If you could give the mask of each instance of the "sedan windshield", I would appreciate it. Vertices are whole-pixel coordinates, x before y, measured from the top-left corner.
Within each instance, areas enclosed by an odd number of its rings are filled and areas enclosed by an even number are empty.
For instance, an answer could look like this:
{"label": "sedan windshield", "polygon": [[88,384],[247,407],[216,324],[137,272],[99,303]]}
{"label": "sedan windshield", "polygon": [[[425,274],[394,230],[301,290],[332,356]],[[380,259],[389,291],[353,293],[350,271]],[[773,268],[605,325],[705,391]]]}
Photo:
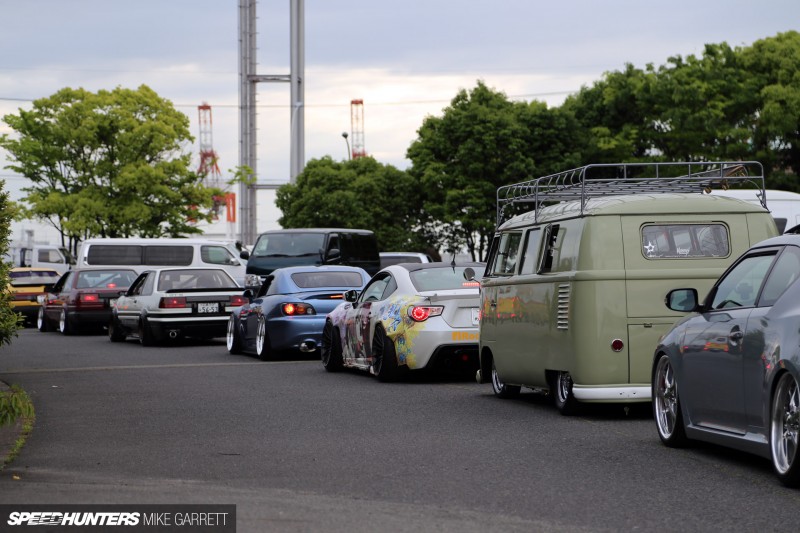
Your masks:
{"label": "sedan windshield", "polygon": [[193,289],[237,288],[235,281],[224,271],[217,269],[187,269],[183,270],[173,270],[161,272],[158,283],[158,291]]}
{"label": "sedan windshield", "polygon": [[56,282],[61,275],[55,271],[9,271],[10,283],[13,286],[40,284],[52,284]]}

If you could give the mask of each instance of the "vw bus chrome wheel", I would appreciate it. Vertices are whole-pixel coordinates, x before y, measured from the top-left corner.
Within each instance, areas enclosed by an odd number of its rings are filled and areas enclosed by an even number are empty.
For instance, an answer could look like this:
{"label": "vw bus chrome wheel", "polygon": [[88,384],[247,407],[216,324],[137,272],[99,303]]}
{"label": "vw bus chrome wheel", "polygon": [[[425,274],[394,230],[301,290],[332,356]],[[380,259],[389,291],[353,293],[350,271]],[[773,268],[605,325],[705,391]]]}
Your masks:
{"label": "vw bus chrome wheel", "polygon": [[498,374],[493,360],[492,359],[491,381],[494,394],[501,398],[511,398],[519,395],[521,388],[520,386],[510,385],[503,383]]}
{"label": "vw bus chrome wheel", "polygon": [[573,382],[569,372],[564,371],[560,371],[555,373],[552,379],[551,388],[554,404],[561,414],[566,415],[570,415],[574,414],[578,406],[572,391],[573,386]]}

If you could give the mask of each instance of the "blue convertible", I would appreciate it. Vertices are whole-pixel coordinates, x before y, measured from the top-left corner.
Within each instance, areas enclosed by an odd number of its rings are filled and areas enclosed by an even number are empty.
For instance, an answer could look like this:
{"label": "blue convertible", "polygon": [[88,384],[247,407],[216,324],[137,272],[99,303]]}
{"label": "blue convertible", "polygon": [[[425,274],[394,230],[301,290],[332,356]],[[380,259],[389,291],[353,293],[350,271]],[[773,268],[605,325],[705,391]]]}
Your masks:
{"label": "blue convertible", "polygon": [[234,310],[229,319],[226,338],[227,349],[232,354],[253,353],[263,360],[268,360],[278,353],[298,351],[308,353],[316,351],[321,342],[321,338],[327,314],[342,302],[343,292],[350,290],[360,291],[369,280],[369,275],[362,268],[343,266],[303,266],[277,269],[265,279],[256,294],[251,296],[250,302]]}

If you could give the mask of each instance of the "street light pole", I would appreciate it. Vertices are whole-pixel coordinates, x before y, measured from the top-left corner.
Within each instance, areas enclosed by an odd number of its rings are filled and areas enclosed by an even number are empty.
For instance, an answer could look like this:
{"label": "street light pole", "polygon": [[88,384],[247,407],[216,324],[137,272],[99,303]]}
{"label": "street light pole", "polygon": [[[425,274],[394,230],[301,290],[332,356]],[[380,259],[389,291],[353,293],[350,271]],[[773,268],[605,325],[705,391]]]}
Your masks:
{"label": "street light pole", "polygon": [[352,154],[350,149],[350,145],[348,139],[348,133],[343,131],[342,136],[345,141],[347,146],[348,160],[352,160]]}

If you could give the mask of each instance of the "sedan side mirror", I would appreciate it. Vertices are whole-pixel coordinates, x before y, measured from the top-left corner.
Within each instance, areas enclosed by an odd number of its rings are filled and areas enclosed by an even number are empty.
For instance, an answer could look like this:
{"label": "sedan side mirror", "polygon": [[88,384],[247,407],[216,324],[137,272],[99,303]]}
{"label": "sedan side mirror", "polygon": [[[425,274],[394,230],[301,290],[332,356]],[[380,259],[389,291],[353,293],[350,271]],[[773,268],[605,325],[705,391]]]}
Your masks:
{"label": "sedan side mirror", "polygon": [[689,312],[698,311],[698,294],[696,289],[692,288],[685,289],[676,289],[672,290],[666,295],[665,304],[670,310],[681,312]]}
{"label": "sedan side mirror", "polygon": [[343,294],[343,296],[345,301],[353,303],[357,300],[359,295],[358,291],[352,289],[347,291]]}

